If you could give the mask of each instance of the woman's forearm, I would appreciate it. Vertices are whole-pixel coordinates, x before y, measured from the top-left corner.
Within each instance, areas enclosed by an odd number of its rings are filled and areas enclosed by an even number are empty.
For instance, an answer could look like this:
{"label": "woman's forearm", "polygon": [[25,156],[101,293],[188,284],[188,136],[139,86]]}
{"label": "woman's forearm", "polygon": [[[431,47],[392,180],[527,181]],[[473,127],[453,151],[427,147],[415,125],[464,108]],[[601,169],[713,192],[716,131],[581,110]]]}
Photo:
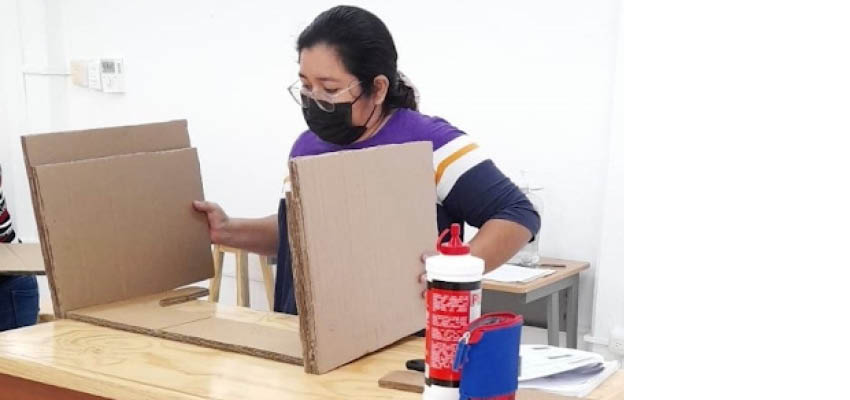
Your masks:
{"label": "woman's forearm", "polygon": [[232,218],[227,222],[227,226],[224,230],[220,243],[226,246],[244,249],[254,253],[265,255],[276,255],[279,241],[278,222],[277,213],[269,216],[261,218]]}
{"label": "woman's forearm", "polygon": [[532,234],[527,228],[520,224],[512,221],[497,219],[491,219],[482,226],[476,235],[470,242],[472,255],[484,259],[485,263],[485,273],[507,262],[532,238]]}

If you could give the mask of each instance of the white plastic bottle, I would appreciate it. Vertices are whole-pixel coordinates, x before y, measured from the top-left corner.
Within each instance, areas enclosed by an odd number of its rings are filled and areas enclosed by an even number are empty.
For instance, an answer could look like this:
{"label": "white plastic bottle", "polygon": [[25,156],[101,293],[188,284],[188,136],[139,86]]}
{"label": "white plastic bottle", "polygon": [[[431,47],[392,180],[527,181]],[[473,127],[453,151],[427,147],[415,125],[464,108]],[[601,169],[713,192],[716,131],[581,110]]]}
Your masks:
{"label": "white plastic bottle", "polygon": [[[426,298],[426,383],[423,394],[423,400],[458,400],[460,374],[452,371],[452,366],[458,341],[471,321],[479,317],[481,313],[481,282],[484,269],[484,261],[471,255],[469,246],[463,243],[460,237],[460,224],[453,224],[450,229],[443,232],[437,242],[438,255],[426,259],[426,272],[428,287]],[[441,243],[443,237],[450,231],[451,237],[449,243]]]}

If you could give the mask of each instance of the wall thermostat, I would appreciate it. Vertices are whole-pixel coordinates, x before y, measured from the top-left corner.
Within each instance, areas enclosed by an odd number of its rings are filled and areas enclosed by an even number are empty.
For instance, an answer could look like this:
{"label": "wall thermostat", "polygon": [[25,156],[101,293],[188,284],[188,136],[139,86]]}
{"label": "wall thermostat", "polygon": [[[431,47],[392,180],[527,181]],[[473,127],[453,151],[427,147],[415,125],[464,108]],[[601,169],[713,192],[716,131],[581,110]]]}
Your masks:
{"label": "wall thermostat", "polygon": [[124,82],[125,70],[122,58],[106,58],[102,59],[71,60],[71,77],[72,81],[75,85],[101,91],[107,93],[125,93],[125,87]]}
{"label": "wall thermostat", "polygon": [[108,93],[124,93],[124,68],[122,59],[101,59],[99,62],[101,87],[103,92]]}

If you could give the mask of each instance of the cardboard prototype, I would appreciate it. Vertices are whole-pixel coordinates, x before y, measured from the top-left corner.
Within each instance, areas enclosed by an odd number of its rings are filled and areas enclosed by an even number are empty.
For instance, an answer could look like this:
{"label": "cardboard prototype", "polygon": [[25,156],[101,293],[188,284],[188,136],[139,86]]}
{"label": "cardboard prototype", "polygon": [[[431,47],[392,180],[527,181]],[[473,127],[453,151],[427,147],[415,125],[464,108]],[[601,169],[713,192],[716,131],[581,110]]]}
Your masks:
{"label": "cardboard prototype", "polygon": [[199,300],[208,291],[184,286],[213,277],[209,234],[205,218],[191,208],[192,200],[204,199],[197,153],[190,145],[185,120],[163,123],[28,136],[22,138],[45,267],[57,316],[110,327],[298,364],[306,357],[305,371],[321,374],[390,344],[424,327],[424,304],[420,296],[418,278],[423,270],[419,255],[432,247],[436,233],[435,192],[430,143],[399,145],[296,159],[290,163],[293,190],[288,207],[299,317],[226,306]]}
{"label": "cardboard prototype", "polygon": [[209,233],[205,217],[192,209],[192,201],[204,199],[196,150],[190,147],[186,120],[161,123],[26,136],[22,140],[46,272],[49,280],[56,315],[121,329],[299,364],[302,351],[294,318],[193,300],[206,294],[205,289],[179,287],[212,278],[213,272]]}
{"label": "cardboard prototype", "polygon": [[44,275],[45,273],[42,255],[39,244],[10,244],[2,243],[0,246],[0,275]]}
{"label": "cardboard prototype", "polygon": [[323,373],[383,347],[424,328],[424,303],[418,278],[424,271],[420,258],[423,252],[433,248],[437,232],[432,147],[431,143],[420,142],[293,159],[289,163],[292,191],[287,199],[288,227],[291,245],[305,369],[309,373]]}

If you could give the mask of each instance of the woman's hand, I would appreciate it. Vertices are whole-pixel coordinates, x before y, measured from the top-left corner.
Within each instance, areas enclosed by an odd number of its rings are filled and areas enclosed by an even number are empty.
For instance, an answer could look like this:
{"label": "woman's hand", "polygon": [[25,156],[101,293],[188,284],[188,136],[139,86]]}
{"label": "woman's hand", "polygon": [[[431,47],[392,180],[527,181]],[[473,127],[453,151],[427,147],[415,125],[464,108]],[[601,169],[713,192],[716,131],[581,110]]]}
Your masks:
{"label": "woman's hand", "polygon": [[208,221],[212,243],[217,244],[224,244],[226,241],[229,234],[228,228],[230,223],[230,218],[219,205],[213,202],[203,201],[194,201],[193,205],[196,211],[205,213]]}

